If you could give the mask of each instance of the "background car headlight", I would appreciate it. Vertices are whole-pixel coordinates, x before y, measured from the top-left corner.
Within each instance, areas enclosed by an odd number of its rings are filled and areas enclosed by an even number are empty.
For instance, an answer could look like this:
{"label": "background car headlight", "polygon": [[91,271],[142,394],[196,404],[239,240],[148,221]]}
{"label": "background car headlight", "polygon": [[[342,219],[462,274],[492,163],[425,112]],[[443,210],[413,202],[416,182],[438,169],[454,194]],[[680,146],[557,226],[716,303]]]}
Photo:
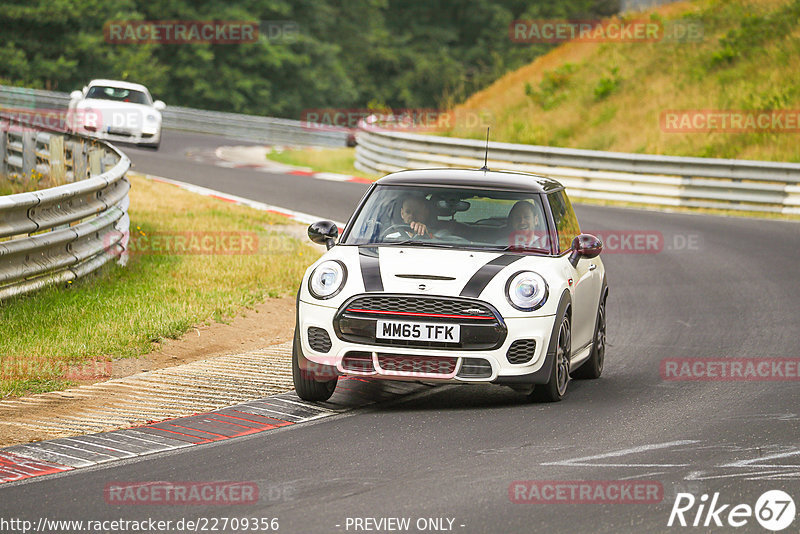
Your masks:
{"label": "background car headlight", "polygon": [[546,282],[542,276],[534,272],[528,271],[520,271],[511,276],[506,285],[506,291],[507,297],[511,305],[515,308],[522,311],[532,311],[541,307],[546,301],[548,294],[548,287]]}
{"label": "background car headlight", "polygon": [[146,117],[149,122],[156,122],[157,120],[156,116],[152,114],[148,114],[147,117]]}
{"label": "background car headlight", "polygon": [[340,262],[336,260],[328,260],[316,267],[309,278],[309,291],[316,299],[327,299],[337,295],[344,285],[347,275],[346,267]]}

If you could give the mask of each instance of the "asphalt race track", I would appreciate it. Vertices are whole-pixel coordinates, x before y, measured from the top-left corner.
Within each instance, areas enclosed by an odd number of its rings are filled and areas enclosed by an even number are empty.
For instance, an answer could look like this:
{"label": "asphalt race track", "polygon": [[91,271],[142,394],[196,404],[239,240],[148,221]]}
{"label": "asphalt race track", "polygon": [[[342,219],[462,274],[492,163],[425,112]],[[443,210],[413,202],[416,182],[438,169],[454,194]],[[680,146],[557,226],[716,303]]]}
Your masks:
{"label": "asphalt race track", "polygon": [[[638,232],[661,236],[658,249],[609,251],[602,253],[609,277],[608,346],[603,377],[595,381],[572,381],[566,400],[555,404],[531,404],[512,390],[497,386],[442,386],[318,421],[216,443],[0,486],[0,515],[30,519],[162,519],[238,517],[278,518],[281,533],[360,532],[353,518],[411,518],[410,532],[450,530],[463,533],[604,532],[766,532],[752,516],[744,527],[666,527],[677,492],[719,495],[719,504],[730,504],[720,520],[737,504],[755,505],[762,492],[778,489],[791,494],[800,508],[800,383],[796,381],[667,381],[661,377],[660,366],[664,358],[798,358],[800,326],[800,224],[580,205],[576,207],[584,231],[623,236]],[[344,222],[367,187],[363,184],[334,182],[241,169],[227,169],[188,160],[183,153],[189,148],[212,149],[226,140],[167,131],[160,152],[123,147],[139,171],[187,182]],[[255,481],[262,495],[258,504],[234,506],[111,506],[103,498],[107,482],[156,481]],[[657,481],[664,491],[658,504],[513,503],[508,490],[517,480]],[[416,529],[418,519],[446,518],[441,524],[424,521]],[[694,521],[697,505],[685,514],[688,522]],[[799,518],[785,532],[798,532]]]}

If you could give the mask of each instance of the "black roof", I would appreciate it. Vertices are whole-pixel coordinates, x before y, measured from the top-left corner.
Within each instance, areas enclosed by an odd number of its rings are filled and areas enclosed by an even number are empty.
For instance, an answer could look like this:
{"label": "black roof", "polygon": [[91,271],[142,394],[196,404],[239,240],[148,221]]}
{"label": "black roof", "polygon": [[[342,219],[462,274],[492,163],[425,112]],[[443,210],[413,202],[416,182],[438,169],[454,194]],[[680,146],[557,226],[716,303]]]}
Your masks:
{"label": "black roof", "polygon": [[547,192],[563,188],[562,184],[551,178],[544,176],[527,173],[507,171],[487,171],[474,169],[440,168],[442,169],[404,170],[387,175],[375,183],[382,185],[403,185],[477,188],[486,189],[533,192],[538,193]]}

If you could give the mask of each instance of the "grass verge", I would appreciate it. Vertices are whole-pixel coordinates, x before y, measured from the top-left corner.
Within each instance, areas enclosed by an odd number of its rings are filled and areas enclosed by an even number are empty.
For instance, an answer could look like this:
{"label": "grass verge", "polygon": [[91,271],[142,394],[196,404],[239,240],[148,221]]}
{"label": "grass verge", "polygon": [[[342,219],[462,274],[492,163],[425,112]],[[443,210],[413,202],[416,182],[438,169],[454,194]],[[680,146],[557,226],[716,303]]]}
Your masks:
{"label": "grass verge", "polygon": [[358,170],[354,167],[355,159],[355,148],[303,148],[301,149],[274,149],[266,156],[270,160],[289,165],[309,168],[316,172],[329,172],[350,175],[377,181],[382,175],[367,173]]}
{"label": "grass verge", "polygon": [[319,252],[304,242],[282,231],[291,222],[280,216],[198,195],[140,177],[130,176],[131,257],[128,266],[108,265],[97,274],[64,287],[55,287],[0,303],[0,398],[61,389],[72,384],[71,376],[79,376],[96,363],[148,353],[162,338],[177,338],[195,324],[227,320],[266,298],[293,294],[306,267],[319,256]]}

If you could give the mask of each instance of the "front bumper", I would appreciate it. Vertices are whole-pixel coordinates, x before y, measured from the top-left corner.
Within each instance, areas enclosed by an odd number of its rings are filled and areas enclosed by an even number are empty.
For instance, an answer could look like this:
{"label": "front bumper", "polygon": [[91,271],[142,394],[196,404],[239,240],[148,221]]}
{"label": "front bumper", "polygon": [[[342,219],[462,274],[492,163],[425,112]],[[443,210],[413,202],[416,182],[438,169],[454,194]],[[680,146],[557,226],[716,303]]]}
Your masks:
{"label": "front bumper", "polygon": [[106,131],[90,130],[80,129],[79,133],[98,139],[111,142],[118,142],[136,144],[156,145],[160,143],[161,133],[161,127],[154,129],[146,129],[143,131],[139,131],[131,129],[129,130],[122,129],[110,132]]}
{"label": "front bumper", "polygon": [[[499,318],[504,328],[504,334],[498,342],[489,348],[446,346],[399,346],[390,342],[374,342],[353,340],[353,336],[342,336],[337,319],[343,314],[340,309],[300,300],[298,304],[298,327],[303,355],[308,362],[335,369],[338,374],[354,375],[396,380],[414,380],[456,382],[492,382],[521,384],[546,382],[549,369],[546,358],[555,319],[554,315],[530,317]],[[511,363],[509,350],[512,346],[519,347],[521,342],[528,350],[529,359],[521,363]],[[442,322],[426,318],[404,318],[421,322]],[[325,344],[319,342],[327,337]]]}

